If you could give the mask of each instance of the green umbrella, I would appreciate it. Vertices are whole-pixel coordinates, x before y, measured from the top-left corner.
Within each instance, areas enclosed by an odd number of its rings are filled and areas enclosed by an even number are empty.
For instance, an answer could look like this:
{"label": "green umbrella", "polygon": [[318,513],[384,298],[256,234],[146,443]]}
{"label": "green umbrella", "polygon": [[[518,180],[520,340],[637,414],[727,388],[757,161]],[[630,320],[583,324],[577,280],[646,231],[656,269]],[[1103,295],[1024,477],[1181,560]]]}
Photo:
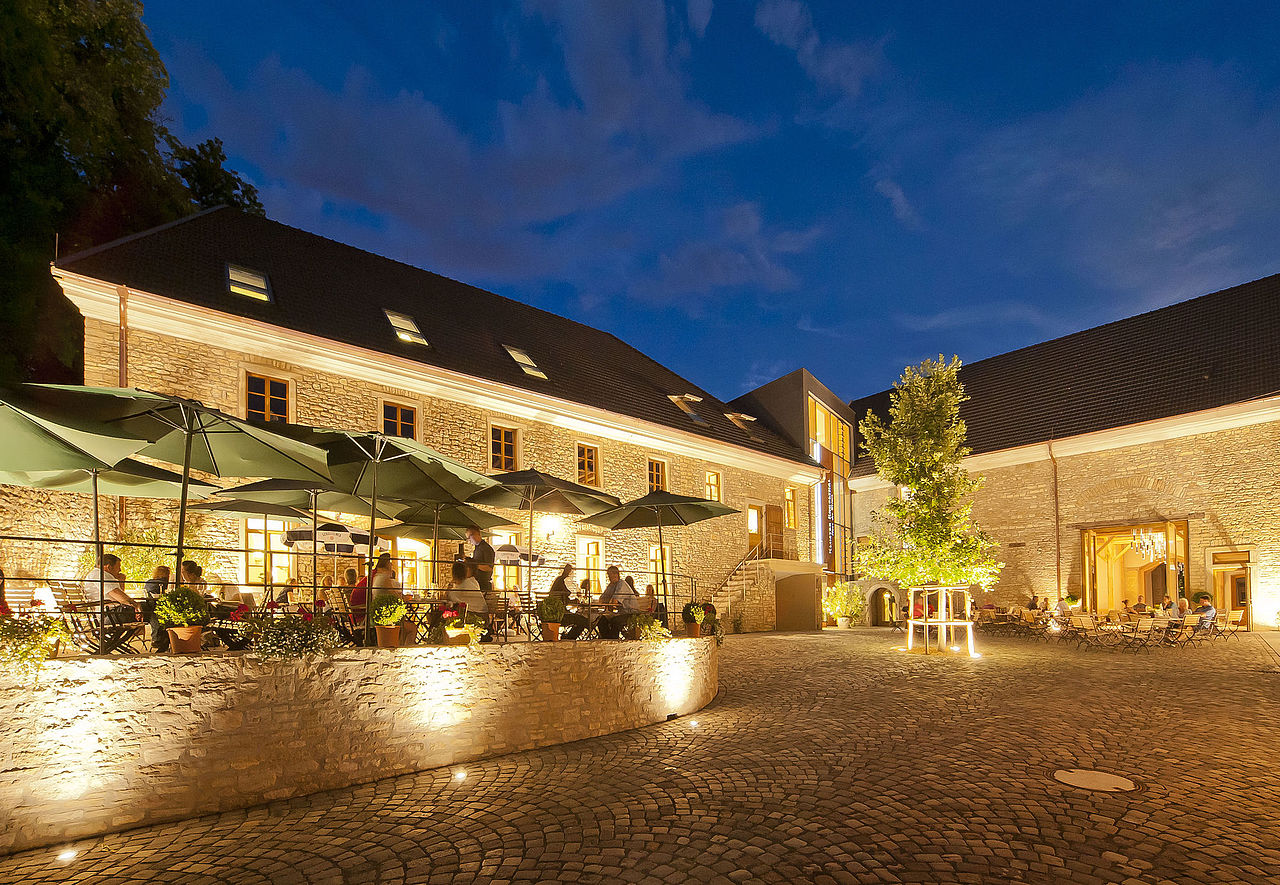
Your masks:
{"label": "green umbrella", "polygon": [[182,467],[183,487],[180,500],[176,557],[178,565],[175,587],[180,585],[189,478],[192,469],[218,476],[274,476],[329,480],[324,453],[313,446],[269,429],[266,425],[246,421],[188,399],[129,388],[101,388],[52,385],[31,385],[44,395],[57,397],[78,414],[122,433],[156,440],[138,452]]}
{"label": "green umbrella", "polygon": [[[249,517],[261,517],[264,546],[264,574],[263,589],[265,598],[271,598],[272,590],[272,582],[271,551],[268,539],[267,520],[272,516],[299,522],[310,519],[307,513],[295,507],[250,500],[223,499],[204,502],[193,505],[190,509],[206,512]],[[227,494],[228,490],[220,490],[215,494],[222,495]]]}
{"label": "green umbrella", "polygon": [[397,523],[389,527],[397,531],[386,531],[380,526],[377,532],[384,536],[392,536],[432,542],[432,584],[438,584],[437,565],[439,560],[438,541],[442,538],[449,540],[465,540],[465,529],[473,525],[483,530],[515,525],[506,519],[466,504],[441,503],[428,503],[408,504],[396,516]]}
{"label": "green umbrella", "polygon": [[701,498],[673,494],[665,491],[654,491],[642,497],[583,518],[579,522],[612,530],[648,527],[658,527],[659,562],[662,579],[664,598],[667,590],[665,552],[662,532],[663,526],[686,525],[712,518],[740,512],[722,503]]}
{"label": "green umbrella", "polygon": [[15,472],[80,470],[111,467],[145,447],[150,439],[134,434],[122,433],[119,429],[86,419],[59,401],[59,397],[27,384],[21,390],[4,390],[0,395],[0,437],[5,443],[0,449],[0,471]]}
{"label": "green umbrella", "polygon": [[470,503],[524,510],[529,511],[529,534],[528,543],[531,563],[527,571],[527,596],[532,600],[532,580],[533,528],[535,511],[578,515],[590,515],[618,505],[619,499],[604,492],[535,470],[523,470],[493,476],[498,485],[475,494],[468,499]]}

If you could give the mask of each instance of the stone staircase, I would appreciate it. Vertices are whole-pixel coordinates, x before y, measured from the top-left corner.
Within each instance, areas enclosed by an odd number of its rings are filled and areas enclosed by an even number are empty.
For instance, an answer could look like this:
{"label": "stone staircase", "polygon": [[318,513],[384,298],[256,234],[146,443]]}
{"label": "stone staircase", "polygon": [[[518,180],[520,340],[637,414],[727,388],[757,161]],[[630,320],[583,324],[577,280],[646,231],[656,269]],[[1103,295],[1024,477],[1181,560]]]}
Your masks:
{"label": "stone staircase", "polygon": [[742,616],[743,631],[773,630],[773,615],[772,606],[761,605],[765,590],[772,598],[772,576],[769,568],[756,560],[747,560],[742,563],[713,595],[711,601],[726,625],[732,624],[736,615]]}

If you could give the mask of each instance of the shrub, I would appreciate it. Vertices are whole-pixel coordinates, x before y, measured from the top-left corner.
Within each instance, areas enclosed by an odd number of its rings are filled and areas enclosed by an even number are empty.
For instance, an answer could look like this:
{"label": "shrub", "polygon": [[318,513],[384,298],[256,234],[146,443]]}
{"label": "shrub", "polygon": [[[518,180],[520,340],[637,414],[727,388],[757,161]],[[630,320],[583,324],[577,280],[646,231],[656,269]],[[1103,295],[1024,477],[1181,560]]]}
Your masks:
{"label": "shrub", "polygon": [[649,613],[632,614],[627,620],[626,629],[629,635],[636,639],[641,640],[653,641],[672,638],[670,632]]}
{"label": "shrub", "polygon": [[372,608],[371,617],[374,625],[384,627],[397,626],[407,615],[407,608],[402,599],[397,596],[386,596],[375,601]]}
{"label": "shrub", "polygon": [[684,606],[682,610],[681,615],[683,622],[687,624],[702,624],[706,616],[706,612],[702,604],[691,601]]}
{"label": "shrub", "polygon": [[323,615],[313,616],[305,612],[277,617],[266,617],[254,620],[253,650],[265,657],[281,659],[300,657],[304,655],[328,653],[340,645],[341,638],[331,619]]}
{"label": "shrub", "polygon": [[[165,565],[173,569],[175,561],[174,537],[155,524],[131,523],[119,534],[117,542],[104,540],[104,551],[116,554],[121,559],[121,567],[131,584],[123,589],[135,598],[141,591],[141,583],[150,578],[156,566]],[[193,560],[203,568],[207,581],[214,566],[213,554],[207,550],[184,550],[183,558]],[[82,553],[79,559],[80,574],[84,574],[97,566],[94,547],[90,544]],[[199,537],[203,531],[204,519],[202,515],[188,513],[188,538]]]}
{"label": "shrub", "polygon": [[839,584],[826,588],[823,592],[823,610],[827,617],[835,619],[852,617],[851,613],[853,605],[851,596],[846,585]]}
{"label": "shrub", "polygon": [[161,595],[156,603],[155,614],[162,628],[206,625],[209,619],[209,609],[205,598],[195,591],[184,587],[171,590]]}
{"label": "shrub", "polygon": [[566,607],[563,600],[560,596],[547,596],[538,602],[537,611],[540,622],[550,624],[561,624],[566,614]]}
{"label": "shrub", "polygon": [[35,615],[26,617],[0,616],[0,666],[11,669],[24,676],[36,676],[44,661],[50,657],[57,642],[69,637],[69,632],[60,617]]}

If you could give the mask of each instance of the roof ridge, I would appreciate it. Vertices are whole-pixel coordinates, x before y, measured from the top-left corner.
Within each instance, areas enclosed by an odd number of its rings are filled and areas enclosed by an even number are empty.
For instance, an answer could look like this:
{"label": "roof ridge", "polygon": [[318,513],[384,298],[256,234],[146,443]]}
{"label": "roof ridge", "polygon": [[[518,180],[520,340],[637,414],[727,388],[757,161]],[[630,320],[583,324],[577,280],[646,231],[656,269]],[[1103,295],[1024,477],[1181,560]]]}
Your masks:
{"label": "roof ridge", "polygon": [[154,226],[135,233],[119,237],[101,244],[83,249],[53,261],[54,266],[64,267],[67,263],[80,260],[126,243],[146,237],[172,228],[193,220],[218,211],[233,208],[225,204],[219,204],[183,216],[177,219]]}

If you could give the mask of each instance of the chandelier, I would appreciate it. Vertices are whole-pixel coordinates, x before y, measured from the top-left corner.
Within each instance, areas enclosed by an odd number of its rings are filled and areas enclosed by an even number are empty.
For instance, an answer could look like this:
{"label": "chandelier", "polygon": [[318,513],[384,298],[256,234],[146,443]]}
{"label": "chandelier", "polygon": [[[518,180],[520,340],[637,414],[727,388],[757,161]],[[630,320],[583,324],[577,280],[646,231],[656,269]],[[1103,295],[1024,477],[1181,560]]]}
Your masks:
{"label": "chandelier", "polygon": [[1167,541],[1165,533],[1144,529],[1135,529],[1132,533],[1132,547],[1150,561],[1165,559],[1167,550]]}

